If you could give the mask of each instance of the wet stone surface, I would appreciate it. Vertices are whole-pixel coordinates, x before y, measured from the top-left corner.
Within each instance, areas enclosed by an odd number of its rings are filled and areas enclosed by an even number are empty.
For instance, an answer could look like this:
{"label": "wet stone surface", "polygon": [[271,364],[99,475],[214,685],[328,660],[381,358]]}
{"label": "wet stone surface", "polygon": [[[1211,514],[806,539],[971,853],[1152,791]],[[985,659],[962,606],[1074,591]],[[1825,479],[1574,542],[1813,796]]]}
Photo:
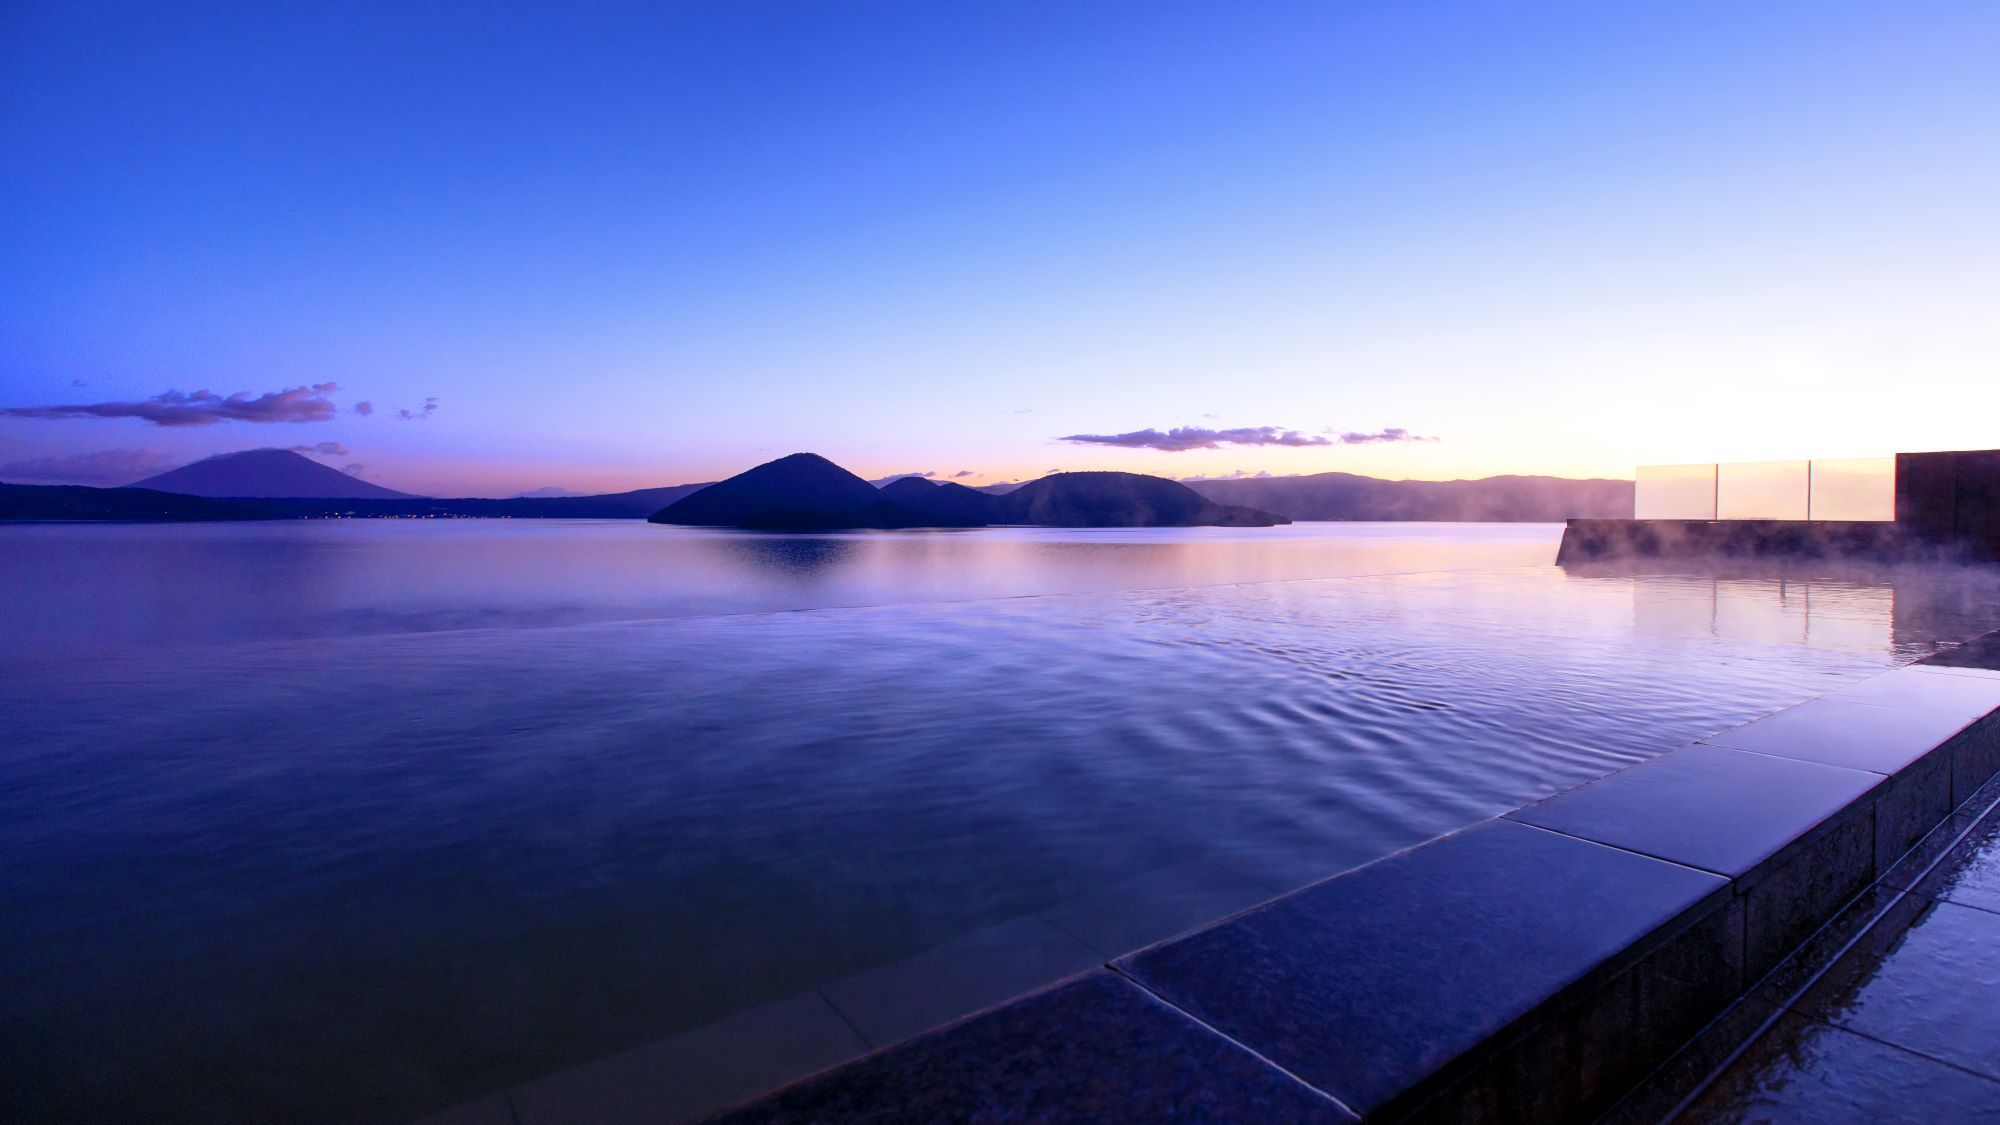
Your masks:
{"label": "wet stone surface", "polygon": [[1120,962],[1125,971],[1164,999],[1364,1113],[1375,1111],[1601,966],[1606,976],[1649,935],[1700,907],[1719,907],[1728,894],[1726,882],[1714,876],[1502,820],[1497,820],[1300,892],[1236,919]]}
{"label": "wet stone surface", "polygon": [[1690,746],[1507,815],[1510,819],[1735,878],[1744,876],[1884,783],[1882,775],[1716,747]]}
{"label": "wet stone surface", "polygon": [[1039,1121],[1152,1122],[1165,1120],[1339,1122],[1356,1120],[1340,1106],[1165,1006],[1116,974],[1101,971],[790,1087],[711,1121],[733,1125],[823,1122]]}
{"label": "wet stone surface", "polygon": [[1787,1122],[1839,1123],[2000,1121],[2000,1084],[1896,1047],[1794,1015],[1785,1015],[1677,1120],[1686,1123]]}

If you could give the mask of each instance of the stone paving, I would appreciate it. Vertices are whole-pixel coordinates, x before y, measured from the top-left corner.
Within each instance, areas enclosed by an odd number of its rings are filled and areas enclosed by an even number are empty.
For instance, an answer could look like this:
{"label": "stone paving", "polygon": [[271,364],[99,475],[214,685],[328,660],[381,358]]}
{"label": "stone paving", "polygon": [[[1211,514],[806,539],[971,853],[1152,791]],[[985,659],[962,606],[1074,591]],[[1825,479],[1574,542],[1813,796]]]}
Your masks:
{"label": "stone paving", "polygon": [[1608,1116],[1613,1125],[1646,1122],[2000,1122],[2000,776],[1968,796],[1931,834]]}

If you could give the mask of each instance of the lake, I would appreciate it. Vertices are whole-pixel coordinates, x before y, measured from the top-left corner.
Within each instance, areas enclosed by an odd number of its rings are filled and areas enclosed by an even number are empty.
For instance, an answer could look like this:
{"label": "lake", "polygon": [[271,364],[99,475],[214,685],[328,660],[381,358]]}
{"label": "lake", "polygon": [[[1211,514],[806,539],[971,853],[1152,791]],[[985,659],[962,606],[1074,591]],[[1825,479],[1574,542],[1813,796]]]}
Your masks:
{"label": "lake", "polygon": [[1282,528],[1101,531],[1034,529],[775,536],[613,522],[301,521],[272,524],[0,526],[0,1054],[9,1060],[0,1110],[10,1120],[396,1121],[883,967],[1014,919],[1048,919],[1096,951],[1134,944],[1389,853],[2000,626],[1993,575],[1945,570],[1801,578],[1568,571],[1552,566],[1559,526],[1302,524]]}

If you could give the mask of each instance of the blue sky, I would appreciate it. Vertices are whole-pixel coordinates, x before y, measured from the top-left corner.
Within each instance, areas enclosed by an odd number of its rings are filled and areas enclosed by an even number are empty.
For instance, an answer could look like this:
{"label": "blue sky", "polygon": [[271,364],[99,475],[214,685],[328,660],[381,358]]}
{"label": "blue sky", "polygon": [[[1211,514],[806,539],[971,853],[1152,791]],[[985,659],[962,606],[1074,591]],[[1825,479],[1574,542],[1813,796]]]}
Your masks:
{"label": "blue sky", "polygon": [[[113,473],[245,447],[333,444],[322,460],[416,492],[501,494],[550,485],[585,491],[709,479],[789,451],[812,448],[869,475],[925,470],[1003,480],[1056,469],[1117,468],[1173,475],[1341,470],[1426,479],[1517,472],[1627,476],[1634,464],[2000,445],[2000,10],[1989,4],[590,4],[100,5],[14,2],[0,36],[0,409],[142,403],[170,390],[260,396],[332,382],[330,419],[161,426],[139,417],[0,416],[0,463]],[[1332,443],[1158,451],[1059,439],[1167,428],[1275,428]],[[1397,428],[1434,441],[1337,442]]]}

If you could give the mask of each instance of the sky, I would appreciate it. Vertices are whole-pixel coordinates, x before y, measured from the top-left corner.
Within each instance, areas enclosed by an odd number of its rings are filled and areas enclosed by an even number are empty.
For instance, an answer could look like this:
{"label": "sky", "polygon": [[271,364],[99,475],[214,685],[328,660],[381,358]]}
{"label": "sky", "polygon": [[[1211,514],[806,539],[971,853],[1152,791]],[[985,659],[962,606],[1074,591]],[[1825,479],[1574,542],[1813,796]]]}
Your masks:
{"label": "sky", "polygon": [[398,489],[437,495],[591,492],[714,479],[789,452],[812,449],[870,477],[919,471],[981,483],[1087,468],[1188,476],[1339,471],[1434,480],[1511,473],[1629,477],[1635,465],[2000,447],[2000,7],[1989,3],[1113,3],[1070,2],[106,4],[9,0],[0,19],[0,480],[117,484],[219,451],[281,446]]}

